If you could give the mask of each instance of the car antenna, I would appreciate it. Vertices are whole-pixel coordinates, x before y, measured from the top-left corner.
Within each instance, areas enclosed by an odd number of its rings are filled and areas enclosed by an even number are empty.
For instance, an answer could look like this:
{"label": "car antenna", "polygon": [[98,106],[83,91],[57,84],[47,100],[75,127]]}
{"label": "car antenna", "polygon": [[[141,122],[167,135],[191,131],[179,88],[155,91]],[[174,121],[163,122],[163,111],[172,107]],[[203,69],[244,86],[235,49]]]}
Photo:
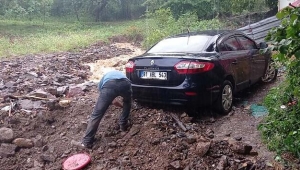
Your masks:
{"label": "car antenna", "polygon": [[190,32],[189,28],[187,28],[188,36],[187,44],[188,46],[190,36]]}

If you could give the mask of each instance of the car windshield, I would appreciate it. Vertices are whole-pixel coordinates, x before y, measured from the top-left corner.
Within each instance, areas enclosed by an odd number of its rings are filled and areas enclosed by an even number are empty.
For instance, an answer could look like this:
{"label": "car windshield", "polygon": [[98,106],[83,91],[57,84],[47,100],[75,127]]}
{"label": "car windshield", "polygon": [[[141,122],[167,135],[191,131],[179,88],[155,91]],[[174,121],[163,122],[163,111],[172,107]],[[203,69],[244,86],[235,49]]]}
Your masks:
{"label": "car windshield", "polygon": [[188,53],[191,52],[199,52],[203,50],[207,43],[211,38],[213,36],[201,35],[195,35],[197,36],[177,37],[165,39],[161,41],[151,48],[148,52],[149,53],[170,53],[175,52],[173,53],[184,52]]}

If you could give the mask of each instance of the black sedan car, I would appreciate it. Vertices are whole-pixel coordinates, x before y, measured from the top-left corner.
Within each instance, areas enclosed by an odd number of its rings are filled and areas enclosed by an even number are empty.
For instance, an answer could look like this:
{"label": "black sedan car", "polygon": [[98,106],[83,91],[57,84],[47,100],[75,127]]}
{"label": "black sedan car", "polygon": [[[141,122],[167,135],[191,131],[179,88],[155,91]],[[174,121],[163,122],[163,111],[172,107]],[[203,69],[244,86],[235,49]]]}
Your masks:
{"label": "black sedan car", "polygon": [[185,105],[188,107],[211,105],[221,113],[225,114],[231,111],[233,98],[234,93],[244,89],[261,80],[267,82],[275,79],[277,73],[271,61],[271,54],[267,53],[261,54],[260,49],[268,47],[266,43],[255,44],[256,42],[241,32],[235,31],[228,31],[212,30],[202,32],[181,34],[164,39],[152,47],[142,55],[130,59],[126,65],[126,75],[132,82],[133,98],[143,102],[175,104]]}

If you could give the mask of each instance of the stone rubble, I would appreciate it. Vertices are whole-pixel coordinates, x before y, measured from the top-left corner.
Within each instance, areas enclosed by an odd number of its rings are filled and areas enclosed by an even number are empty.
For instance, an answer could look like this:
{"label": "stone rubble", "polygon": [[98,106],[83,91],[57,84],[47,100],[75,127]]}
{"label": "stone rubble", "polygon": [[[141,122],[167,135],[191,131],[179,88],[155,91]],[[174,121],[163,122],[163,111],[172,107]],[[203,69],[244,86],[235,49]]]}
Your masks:
{"label": "stone rubble", "polygon": [[[121,132],[116,127],[121,109],[111,106],[100,125],[93,148],[89,150],[82,150],[72,144],[80,141],[86,128],[90,113],[92,112],[98,95],[97,83],[89,80],[99,80],[105,69],[100,65],[107,65],[106,70],[117,69],[124,71],[124,65],[128,59],[122,55],[132,56],[135,51],[131,49],[131,45],[97,43],[87,49],[83,49],[76,52],[69,52],[41,55],[28,55],[23,57],[0,61],[1,70],[0,77],[0,102],[9,106],[13,103],[17,103],[15,107],[0,111],[0,158],[0,163],[4,169],[61,169],[62,162],[69,156],[84,151],[92,157],[92,162],[86,169],[109,169],[113,170],[124,169],[182,169],[186,170],[199,169],[216,169],[220,170],[235,169],[247,170],[254,169],[276,169],[267,165],[259,156],[252,145],[247,143],[242,136],[232,137],[230,132],[222,140],[216,139],[216,135],[213,129],[207,128],[207,124],[219,123],[217,118],[209,118],[206,122],[189,116],[184,109],[164,108],[160,109],[146,105],[140,105],[134,101],[131,116],[129,131]],[[176,121],[172,116],[176,115]]]}

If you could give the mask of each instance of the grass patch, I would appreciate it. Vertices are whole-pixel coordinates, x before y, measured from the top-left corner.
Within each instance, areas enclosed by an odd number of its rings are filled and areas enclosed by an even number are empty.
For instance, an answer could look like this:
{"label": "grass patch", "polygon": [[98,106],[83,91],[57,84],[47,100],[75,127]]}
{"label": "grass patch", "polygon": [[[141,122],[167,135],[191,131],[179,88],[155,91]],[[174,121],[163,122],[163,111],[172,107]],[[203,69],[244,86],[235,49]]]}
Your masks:
{"label": "grass patch", "polygon": [[148,48],[155,44],[155,43],[168,36],[184,32],[191,31],[197,31],[209,29],[219,29],[223,25],[217,20],[198,21],[197,17],[193,14],[187,14],[176,20],[171,17],[170,11],[164,11],[162,10],[144,19],[132,21],[116,22],[104,22],[100,23],[88,22],[70,22],[50,20],[49,22],[37,21],[26,21],[4,20],[0,20],[0,57],[5,57],[29,54],[46,53],[74,50],[81,48],[100,41],[107,41],[111,36],[126,35],[131,41],[142,41],[144,48]]}
{"label": "grass patch", "polygon": [[143,27],[143,21],[138,20],[136,21],[125,22],[103,23],[82,23],[74,22],[76,23],[59,22],[55,21],[42,23],[42,21],[22,21],[0,20],[0,57],[6,57],[10,56],[19,55],[41,53],[47,53],[61,51],[66,51],[78,48],[87,46],[94,43],[98,41],[106,41],[110,37],[116,35],[120,35],[125,33],[128,28],[133,25],[139,27]]}
{"label": "grass patch", "polygon": [[[294,102],[294,99],[288,89],[288,81],[284,81],[281,85],[277,87],[272,89],[266,97],[264,101],[264,105],[269,109],[269,114],[260,125],[259,129],[262,133],[263,140],[267,145],[270,150],[276,151],[279,156],[277,156],[277,159],[281,159],[281,155],[284,153],[292,153],[295,157],[300,158],[300,108],[300,102]],[[283,104],[287,108],[282,108]]]}

